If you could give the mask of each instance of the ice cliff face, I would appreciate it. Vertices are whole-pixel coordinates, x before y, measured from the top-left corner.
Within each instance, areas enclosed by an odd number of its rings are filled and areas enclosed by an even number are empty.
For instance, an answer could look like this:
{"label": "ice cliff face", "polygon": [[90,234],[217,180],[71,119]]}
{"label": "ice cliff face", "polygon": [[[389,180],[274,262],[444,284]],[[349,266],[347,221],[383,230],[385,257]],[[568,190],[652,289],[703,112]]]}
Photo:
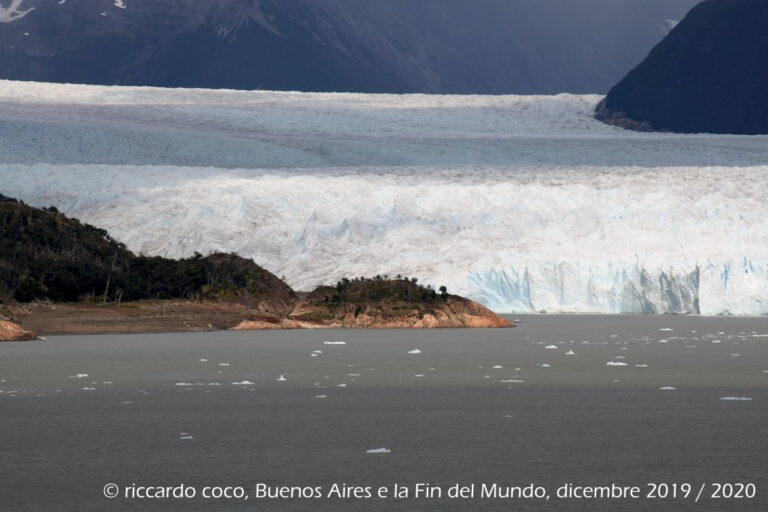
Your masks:
{"label": "ice cliff face", "polygon": [[36,205],[54,204],[64,212],[105,228],[135,251],[172,256],[226,249],[250,257],[301,290],[345,276],[384,274],[414,276],[477,300],[499,311],[695,313],[764,314],[768,313],[768,138],[627,133],[589,118],[598,96],[525,97],[393,96],[135,89],[0,83],[0,191]]}

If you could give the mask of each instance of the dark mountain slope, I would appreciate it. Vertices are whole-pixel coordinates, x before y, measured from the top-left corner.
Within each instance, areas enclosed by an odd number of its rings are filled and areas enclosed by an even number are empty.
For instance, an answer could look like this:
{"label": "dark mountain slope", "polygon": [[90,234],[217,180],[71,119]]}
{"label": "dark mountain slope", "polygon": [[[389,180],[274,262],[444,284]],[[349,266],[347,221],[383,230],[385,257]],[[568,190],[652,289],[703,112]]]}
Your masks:
{"label": "dark mountain slope", "polygon": [[597,118],[632,129],[649,130],[746,134],[768,133],[768,2],[764,0],[707,0],[692,10],[684,20],[656,47],[644,61],[613,88],[597,111]]}
{"label": "dark mountain slope", "polygon": [[[639,61],[698,0],[165,0],[161,1],[115,0],[23,0],[13,12],[0,10],[0,54],[0,78],[77,83],[319,91],[483,93],[604,92]],[[0,0],[7,10],[11,0]]]}

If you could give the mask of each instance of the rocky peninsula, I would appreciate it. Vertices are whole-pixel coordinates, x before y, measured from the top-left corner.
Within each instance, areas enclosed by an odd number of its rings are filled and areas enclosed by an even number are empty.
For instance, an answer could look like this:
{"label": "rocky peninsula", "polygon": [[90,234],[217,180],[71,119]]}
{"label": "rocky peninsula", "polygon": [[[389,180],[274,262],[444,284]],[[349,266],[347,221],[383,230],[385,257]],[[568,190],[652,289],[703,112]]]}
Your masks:
{"label": "rocky peninsula", "polygon": [[435,288],[421,284],[416,278],[380,276],[343,279],[331,286],[320,286],[311,292],[297,292],[276,276],[252,261],[234,254],[215,253],[205,256],[198,254],[181,260],[135,255],[103,230],[63,215],[54,208],[39,209],[0,195],[0,341],[35,339],[35,332],[46,334],[105,334],[155,332],[179,332],[230,329],[247,330],[317,328],[413,328],[512,327],[512,323],[476,302],[449,293],[445,287]]}

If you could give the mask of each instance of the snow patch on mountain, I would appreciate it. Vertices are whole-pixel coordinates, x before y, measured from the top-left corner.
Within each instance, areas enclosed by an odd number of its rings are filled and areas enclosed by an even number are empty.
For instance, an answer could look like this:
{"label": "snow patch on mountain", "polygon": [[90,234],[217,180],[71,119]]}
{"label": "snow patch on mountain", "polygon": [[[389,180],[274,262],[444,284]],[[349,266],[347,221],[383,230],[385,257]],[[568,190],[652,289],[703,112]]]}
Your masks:
{"label": "snow patch on mountain", "polygon": [[23,0],[11,0],[10,4],[7,8],[0,5],[0,23],[7,23],[15,21],[25,16],[35,9],[34,7],[26,9],[22,9]]}

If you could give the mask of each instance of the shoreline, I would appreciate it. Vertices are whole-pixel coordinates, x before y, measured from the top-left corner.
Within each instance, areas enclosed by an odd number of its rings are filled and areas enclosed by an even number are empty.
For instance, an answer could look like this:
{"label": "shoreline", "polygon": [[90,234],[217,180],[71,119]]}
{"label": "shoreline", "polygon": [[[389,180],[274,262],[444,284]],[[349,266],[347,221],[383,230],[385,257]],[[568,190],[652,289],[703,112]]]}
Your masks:
{"label": "shoreline", "polygon": [[514,323],[473,302],[468,309],[464,302],[459,303],[465,309],[457,308],[455,303],[447,302],[431,312],[417,308],[398,317],[365,313],[341,315],[326,318],[302,316],[303,311],[299,308],[287,314],[272,313],[250,308],[242,304],[206,301],[172,300],[143,300],[123,303],[119,305],[112,303],[35,303],[11,306],[8,310],[12,318],[8,321],[16,323],[23,329],[34,332],[37,336],[182,333],[193,332],[211,332],[233,330],[288,330],[344,328],[383,329],[485,328],[503,328],[514,327]]}

